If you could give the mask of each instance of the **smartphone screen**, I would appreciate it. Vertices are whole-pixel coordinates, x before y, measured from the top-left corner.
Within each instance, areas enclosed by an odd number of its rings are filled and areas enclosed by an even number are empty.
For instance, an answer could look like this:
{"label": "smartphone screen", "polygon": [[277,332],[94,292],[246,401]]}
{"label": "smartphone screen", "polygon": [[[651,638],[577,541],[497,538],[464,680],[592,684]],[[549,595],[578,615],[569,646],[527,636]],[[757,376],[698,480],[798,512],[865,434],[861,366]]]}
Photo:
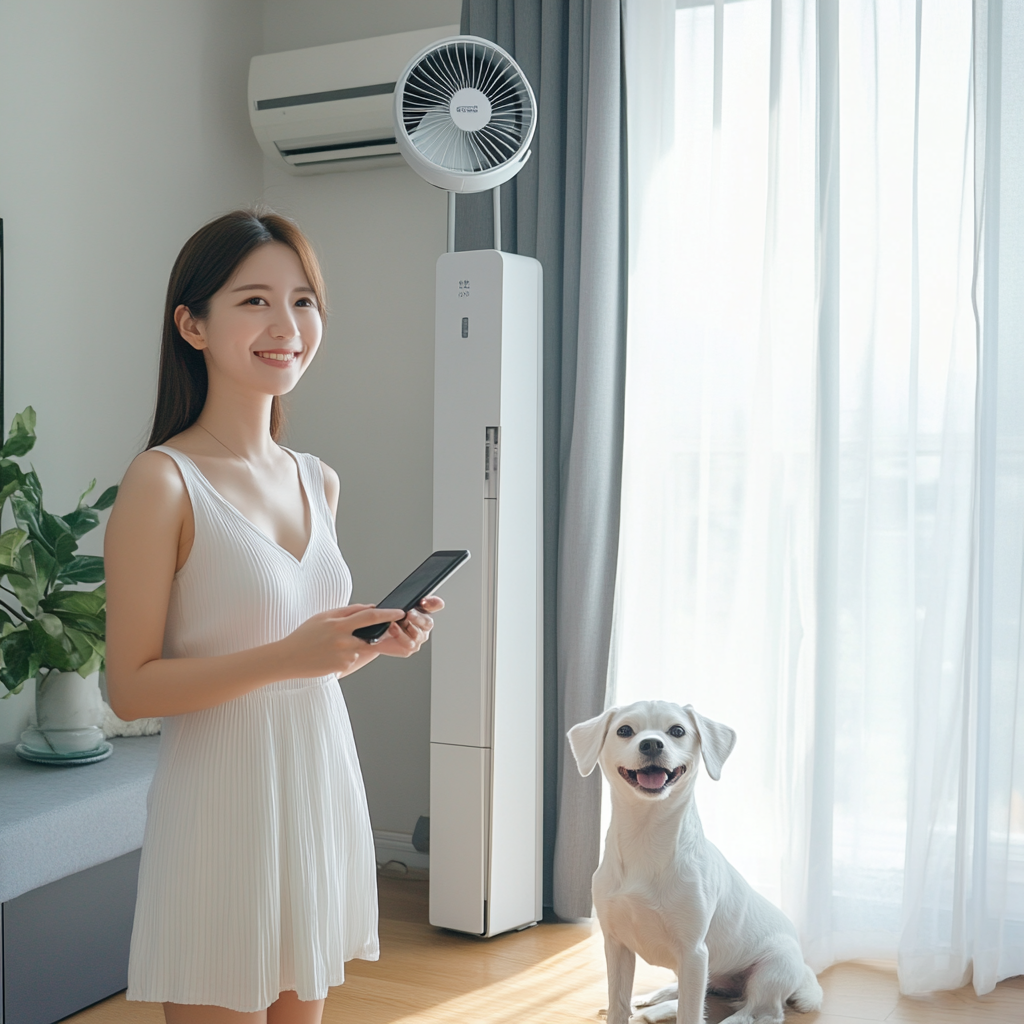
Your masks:
{"label": "smartphone screen", "polygon": [[[375,606],[381,608],[399,608],[407,612],[425,597],[431,594],[471,556],[468,550],[447,550],[434,552],[393,590]],[[353,635],[368,641],[379,639],[387,630],[391,623],[382,623],[354,630]]]}

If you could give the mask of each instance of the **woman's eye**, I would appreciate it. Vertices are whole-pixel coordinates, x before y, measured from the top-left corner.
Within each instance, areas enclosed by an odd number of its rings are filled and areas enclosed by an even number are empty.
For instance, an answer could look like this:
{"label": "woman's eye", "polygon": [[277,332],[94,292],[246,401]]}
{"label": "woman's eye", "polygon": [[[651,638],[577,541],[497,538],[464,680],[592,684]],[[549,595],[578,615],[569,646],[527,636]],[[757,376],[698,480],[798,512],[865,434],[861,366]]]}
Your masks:
{"label": "woman's eye", "polygon": [[253,296],[246,300],[245,299],[245,304],[255,305],[262,304],[266,304],[266,300],[260,296]]}
{"label": "woman's eye", "polygon": [[683,727],[677,725],[673,727],[668,731],[670,735],[677,738],[681,737],[685,735],[685,731]]}
{"label": "woman's eye", "polygon": [[622,725],[617,731],[617,735],[621,737],[629,737],[633,735],[633,731],[631,727],[627,725]]}
{"label": "woman's eye", "polygon": [[313,301],[307,298],[303,298],[298,300],[296,304],[302,306],[313,308],[315,308]]}

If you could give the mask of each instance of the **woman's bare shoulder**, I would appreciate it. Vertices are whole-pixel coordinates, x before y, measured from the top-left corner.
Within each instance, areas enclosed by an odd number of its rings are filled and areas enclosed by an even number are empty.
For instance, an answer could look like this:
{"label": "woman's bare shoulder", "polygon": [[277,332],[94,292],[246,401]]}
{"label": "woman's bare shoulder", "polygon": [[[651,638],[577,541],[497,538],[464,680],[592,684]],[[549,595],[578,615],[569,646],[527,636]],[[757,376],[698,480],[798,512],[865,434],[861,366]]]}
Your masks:
{"label": "woman's bare shoulder", "polygon": [[332,513],[336,515],[340,493],[340,478],[336,471],[321,460],[319,460],[323,472],[325,496]]}
{"label": "woman's bare shoulder", "polygon": [[175,508],[181,507],[187,500],[187,490],[180,472],[173,458],[162,451],[146,450],[137,455],[127,469],[119,489],[118,501],[122,506],[126,504]]}
{"label": "woman's bare shoulder", "polygon": [[340,489],[340,479],[338,473],[321,459],[319,461],[326,482],[337,490]]}

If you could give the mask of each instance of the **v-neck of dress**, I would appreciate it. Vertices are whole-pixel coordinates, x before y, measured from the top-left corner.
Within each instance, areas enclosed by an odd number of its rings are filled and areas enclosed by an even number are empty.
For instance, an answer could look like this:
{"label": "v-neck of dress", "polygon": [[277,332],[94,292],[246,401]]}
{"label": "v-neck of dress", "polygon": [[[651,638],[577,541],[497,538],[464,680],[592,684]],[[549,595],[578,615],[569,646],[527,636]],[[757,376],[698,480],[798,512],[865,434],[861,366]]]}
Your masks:
{"label": "v-neck of dress", "polygon": [[312,501],[304,477],[301,461],[295,452],[282,446],[282,450],[288,453],[295,463],[300,487],[305,505],[309,512],[310,525],[309,534],[301,557],[298,557],[271,538],[268,534],[257,526],[220,492],[205,475],[191,457],[179,449],[172,449],[187,460],[196,474],[210,491],[248,527],[272,546],[294,561],[299,566],[303,565],[312,547],[315,528],[315,515]]}

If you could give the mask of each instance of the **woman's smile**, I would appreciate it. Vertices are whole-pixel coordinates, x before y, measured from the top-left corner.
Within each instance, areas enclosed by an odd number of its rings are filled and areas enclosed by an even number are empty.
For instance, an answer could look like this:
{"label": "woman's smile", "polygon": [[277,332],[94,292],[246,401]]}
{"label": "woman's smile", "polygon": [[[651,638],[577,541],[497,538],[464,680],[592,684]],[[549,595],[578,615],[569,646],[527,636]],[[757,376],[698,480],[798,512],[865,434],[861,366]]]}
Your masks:
{"label": "woman's smile", "polygon": [[255,351],[254,355],[268,365],[274,366],[277,368],[284,368],[293,365],[297,362],[301,352],[291,350],[277,349]]}

